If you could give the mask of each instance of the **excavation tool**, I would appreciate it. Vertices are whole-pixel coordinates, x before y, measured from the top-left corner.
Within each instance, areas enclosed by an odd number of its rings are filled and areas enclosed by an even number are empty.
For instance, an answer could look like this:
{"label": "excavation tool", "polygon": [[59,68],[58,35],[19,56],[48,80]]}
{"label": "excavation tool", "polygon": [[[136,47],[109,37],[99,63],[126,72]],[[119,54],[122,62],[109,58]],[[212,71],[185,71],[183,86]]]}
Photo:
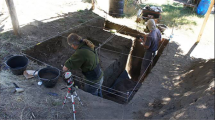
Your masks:
{"label": "excavation tool", "polygon": [[14,93],[17,92],[19,93],[24,91],[24,89],[19,87],[16,83],[13,83],[15,87]]}
{"label": "excavation tool", "polygon": [[67,98],[71,99],[72,103],[73,111],[74,120],[76,119],[75,114],[76,113],[75,109],[75,105],[74,98],[76,98],[76,96],[82,106],[83,104],[80,99],[76,92],[76,88],[72,85],[74,85],[73,77],[72,79],[72,73],[70,72],[66,72],[64,75],[64,80],[67,84],[68,91],[64,99],[63,105],[62,108],[63,108],[66,102]]}

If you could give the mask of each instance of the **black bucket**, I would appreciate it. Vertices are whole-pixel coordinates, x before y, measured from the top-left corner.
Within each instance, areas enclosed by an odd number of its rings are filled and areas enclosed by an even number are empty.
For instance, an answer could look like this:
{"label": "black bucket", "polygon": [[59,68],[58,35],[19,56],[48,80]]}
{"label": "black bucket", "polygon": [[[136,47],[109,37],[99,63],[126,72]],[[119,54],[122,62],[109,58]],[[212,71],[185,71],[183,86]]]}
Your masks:
{"label": "black bucket", "polygon": [[124,0],[110,0],[109,3],[109,14],[114,17],[123,17],[124,5]]}
{"label": "black bucket", "polygon": [[40,69],[38,72],[38,78],[41,80],[45,87],[50,88],[54,87],[56,84],[59,78],[60,74],[60,73],[59,69],[51,67],[47,67],[47,68]]}
{"label": "black bucket", "polygon": [[14,56],[10,57],[7,61],[6,59],[6,64],[5,62],[6,66],[8,66],[10,68],[11,72],[15,75],[22,75],[25,70],[26,70],[28,64],[28,60],[29,61],[27,57],[23,56]]}

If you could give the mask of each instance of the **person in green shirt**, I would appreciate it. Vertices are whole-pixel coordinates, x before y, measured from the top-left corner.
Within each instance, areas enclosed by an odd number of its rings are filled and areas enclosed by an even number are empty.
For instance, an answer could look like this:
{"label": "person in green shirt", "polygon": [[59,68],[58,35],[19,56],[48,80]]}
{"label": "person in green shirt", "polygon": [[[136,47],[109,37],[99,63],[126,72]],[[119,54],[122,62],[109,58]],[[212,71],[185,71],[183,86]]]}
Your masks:
{"label": "person in green shirt", "polygon": [[99,60],[94,44],[90,41],[86,39],[83,39],[78,35],[74,33],[71,33],[67,38],[67,42],[75,51],[73,55],[66,61],[63,67],[63,71],[65,72],[69,70],[74,70],[81,69],[83,74],[87,80],[85,80],[85,83],[84,90],[94,95],[102,97],[102,91],[101,87],[103,82],[103,72],[99,64]]}

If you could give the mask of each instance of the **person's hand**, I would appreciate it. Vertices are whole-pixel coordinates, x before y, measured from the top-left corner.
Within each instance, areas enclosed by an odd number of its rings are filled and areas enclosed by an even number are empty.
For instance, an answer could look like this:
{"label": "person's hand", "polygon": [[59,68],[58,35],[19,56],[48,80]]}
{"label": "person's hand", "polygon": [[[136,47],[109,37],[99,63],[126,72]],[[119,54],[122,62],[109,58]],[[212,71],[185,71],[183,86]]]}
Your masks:
{"label": "person's hand", "polygon": [[139,42],[143,42],[143,39],[139,38]]}
{"label": "person's hand", "polygon": [[63,72],[67,72],[68,70],[69,69],[65,66],[63,66],[63,70],[62,68]]}
{"label": "person's hand", "polygon": [[144,40],[142,41],[146,42],[146,41],[148,34],[145,34],[144,36]]}

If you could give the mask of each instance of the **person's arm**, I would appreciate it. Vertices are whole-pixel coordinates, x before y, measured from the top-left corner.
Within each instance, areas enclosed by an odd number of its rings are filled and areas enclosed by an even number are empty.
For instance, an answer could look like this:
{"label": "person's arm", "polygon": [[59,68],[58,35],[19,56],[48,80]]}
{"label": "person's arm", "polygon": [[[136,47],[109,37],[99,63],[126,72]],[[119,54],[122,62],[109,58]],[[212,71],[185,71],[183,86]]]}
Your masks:
{"label": "person's arm", "polygon": [[146,35],[143,37],[145,37],[144,40],[145,43],[143,47],[145,48],[143,49],[148,49],[149,48],[151,44],[150,39],[151,39],[150,36]]}
{"label": "person's arm", "polygon": [[63,71],[66,71],[74,69],[79,69],[82,65],[84,63],[84,59],[82,57],[84,56],[82,56],[80,51],[76,51],[65,63],[63,69]]}

